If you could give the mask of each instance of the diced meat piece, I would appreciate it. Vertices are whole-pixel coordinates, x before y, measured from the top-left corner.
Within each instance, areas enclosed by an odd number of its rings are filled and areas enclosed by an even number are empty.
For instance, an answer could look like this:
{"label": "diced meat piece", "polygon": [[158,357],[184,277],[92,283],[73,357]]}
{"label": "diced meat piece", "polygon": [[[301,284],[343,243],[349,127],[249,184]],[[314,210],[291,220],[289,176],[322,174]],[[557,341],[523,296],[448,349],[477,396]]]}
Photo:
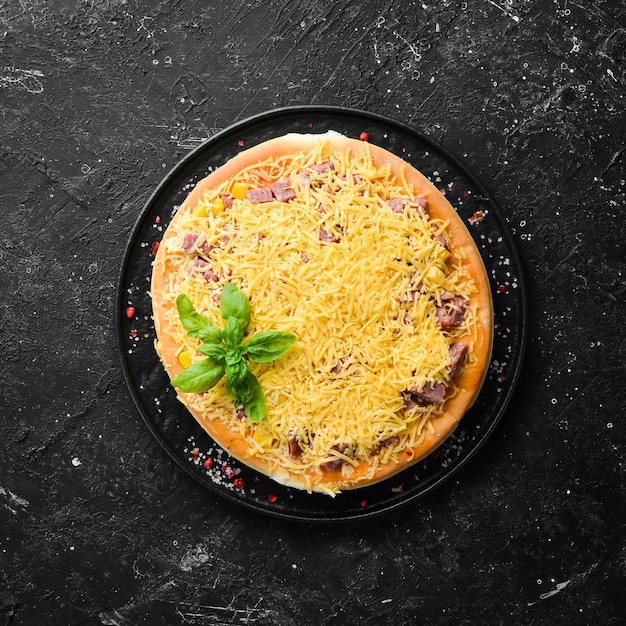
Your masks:
{"label": "diced meat piece", "polygon": [[332,369],[331,367],[331,372],[335,374],[339,374],[342,370],[344,365],[348,358],[342,357],[338,362]]}
{"label": "diced meat piece", "polygon": [[276,182],[271,185],[271,190],[274,196],[277,200],[281,202],[285,202],[296,197],[296,192],[289,186],[291,182],[287,179],[283,179]]}
{"label": "diced meat piece", "polygon": [[243,406],[236,408],[236,414],[237,418],[241,419],[245,419],[247,416],[245,409]]}
{"label": "diced meat piece", "polygon": [[191,267],[194,268],[203,268],[209,265],[208,261],[205,260],[200,257],[196,257],[193,261]]}
{"label": "diced meat piece", "polygon": [[289,448],[289,453],[291,457],[298,458],[302,455],[302,451],[295,434],[290,437],[288,442]]}
{"label": "diced meat piece", "polygon": [[324,162],[315,164],[311,166],[311,169],[315,171],[316,173],[321,174],[335,169],[334,164],[332,161],[329,160]]}
{"label": "diced meat piece", "polygon": [[321,213],[325,213],[326,211],[323,203],[319,202],[321,203],[318,203],[317,210]]}
{"label": "diced meat piece", "polygon": [[437,306],[436,309],[437,322],[442,329],[447,329],[452,327],[451,318],[450,312],[445,307],[441,306]]}
{"label": "diced meat piece", "polygon": [[419,406],[419,404],[415,398],[409,393],[405,393],[404,395],[403,393],[404,409],[405,411],[409,411],[413,409],[418,406]]}
{"label": "diced meat piece", "polygon": [[391,209],[394,213],[403,213],[404,211],[404,204],[402,200],[398,198],[394,198],[387,201],[387,204]]}
{"label": "diced meat piece", "polygon": [[301,259],[303,263],[308,263],[310,259],[309,260],[309,256],[305,253],[301,253]]}
{"label": "diced meat piece", "polygon": [[385,447],[397,444],[400,440],[399,436],[394,435],[385,439],[380,442],[380,447]]}
{"label": "diced meat piece", "polygon": [[454,296],[452,303],[452,307],[449,309],[443,306],[437,307],[437,321],[443,330],[461,326],[464,320],[467,304],[467,300],[461,296]]}
{"label": "diced meat piece", "polygon": [[424,214],[428,215],[428,200],[424,198],[416,198],[408,202],[409,206],[417,209]]}
{"label": "diced meat piece", "polygon": [[445,302],[450,301],[454,299],[454,294],[449,293],[449,292],[444,291],[440,294],[440,298],[442,302]]}
{"label": "diced meat piece", "polygon": [[[183,251],[189,254],[198,249],[198,240],[200,239],[200,235],[196,233],[186,233],[183,242]],[[199,248],[200,252],[206,256],[209,254],[212,248],[205,240]]]}
{"label": "diced meat piece", "polygon": [[308,172],[304,171],[303,171],[297,174],[297,176],[302,186],[306,187],[310,186],[310,176]]}
{"label": "diced meat piece", "polygon": [[449,374],[450,378],[454,378],[462,369],[465,363],[469,348],[469,344],[462,342],[455,342],[450,347],[449,351],[450,359]]}
{"label": "diced meat piece", "polygon": [[412,398],[418,402],[429,404],[441,404],[445,398],[446,389],[444,384],[439,382],[430,385],[426,385],[420,389],[413,387],[409,389]]}
{"label": "diced meat piece", "polygon": [[[338,459],[321,464],[321,468],[327,471],[334,471],[340,468],[345,462],[345,460],[339,457]],[[346,443],[337,444],[331,448],[342,454],[345,453],[349,446]]]}
{"label": "diced meat piece", "polygon": [[232,195],[230,194],[221,194],[220,197],[222,200],[224,204],[224,208],[227,209],[231,209],[233,205],[233,201],[234,199]]}
{"label": "diced meat piece", "polygon": [[203,275],[203,279],[204,278],[206,282],[217,282],[219,281],[219,277],[210,266],[205,271]]}
{"label": "diced meat piece", "polygon": [[246,199],[250,202],[257,204],[262,203],[269,202],[273,200],[273,196],[271,188],[267,187],[258,188],[250,189],[246,192]]}
{"label": "diced meat piece", "polygon": [[453,310],[451,316],[452,325],[456,327],[461,325],[464,320],[468,300],[461,296],[456,296],[453,300]]}
{"label": "diced meat piece", "polygon": [[319,237],[320,241],[327,243],[336,243],[340,240],[333,232],[329,232],[322,228],[320,228]]}
{"label": "diced meat piece", "polygon": [[434,237],[432,238],[436,241],[443,247],[447,250],[449,249],[448,243],[444,236],[440,234],[432,236]]}
{"label": "diced meat piece", "polygon": [[400,441],[399,437],[394,435],[387,438],[381,441],[372,451],[372,455],[378,454],[385,448],[389,446],[394,445]]}
{"label": "diced meat piece", "polygon": [[193,233],[186,233],[184,237],[183,244],[183,252],[190,253],[194,249],[199,238],[199,234]]}

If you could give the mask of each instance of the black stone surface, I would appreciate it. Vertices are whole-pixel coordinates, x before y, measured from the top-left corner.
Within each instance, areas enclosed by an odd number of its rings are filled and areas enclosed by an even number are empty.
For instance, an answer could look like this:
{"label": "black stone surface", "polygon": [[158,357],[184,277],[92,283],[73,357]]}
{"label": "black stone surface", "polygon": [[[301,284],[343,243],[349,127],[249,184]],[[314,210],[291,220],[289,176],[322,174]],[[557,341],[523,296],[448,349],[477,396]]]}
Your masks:
{"label": "black stone surface", "polygon": [[[0,623],[13,625],[246,624],[623,624],[626,613],[625,391],[625,112],[626,8],[619,2],[485,0],[481,2],[271,2],[195,3],[136,0],[50,1],[0,2],[0,296]],[[141,420],[122,375],[115,334],[117,280],[127,241],[144,205],[165,174],[192,149],[230,124],[275,107],[312,104],[350,106],[393,118],[434,138],[471,168],[502,208],[521,256],[529,297],[529,339],[522,373],[509,408],[486,445],[453,479],[406,508],[366,522],[326,526],[278,520],[247,510],[204,488],[172,461]]]}

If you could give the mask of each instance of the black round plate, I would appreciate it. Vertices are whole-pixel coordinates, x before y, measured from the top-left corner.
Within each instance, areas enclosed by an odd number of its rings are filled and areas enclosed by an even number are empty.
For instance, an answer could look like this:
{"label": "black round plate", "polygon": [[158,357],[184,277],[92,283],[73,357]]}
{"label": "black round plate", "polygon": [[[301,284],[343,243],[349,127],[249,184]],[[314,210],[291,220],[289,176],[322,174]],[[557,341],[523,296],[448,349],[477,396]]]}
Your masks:
{"label": "black round plate", "polygon": [[[119,279],[117,297],[116,329],[122,366],[132,396],[151,433],[182,468],[211,491],[255,511],[278,517],[312,522],[350,520],[377,515],[414,502],[459,472],[490,436],[510,401],[522,365],[527,323],[527,307],[520,260],[505,219],[486,189],[461,161],[436,142],[411,127],[371,113],[340,107],[310,106],[277,109],[242,121],[215,135],[184,158],[162,181],[144,208],[128,242]],[[495,310],[495,333],[492,359],[486,381],[476,402],[449,439],[426,459],[382,483],[342,493],[333,498],[282,486],[233,459],[218,447],[178,400],[153,347],[155,334],[151,316],[151,303],[148,293],[154,248],[177,209],[194,184],[242,150],[270,138],[291,132],[321,133],[331,129],[356,139],[368,132],[369,141],[399,155],[427,176],[442,190],[467,225],[478,246],[490,278]]]}

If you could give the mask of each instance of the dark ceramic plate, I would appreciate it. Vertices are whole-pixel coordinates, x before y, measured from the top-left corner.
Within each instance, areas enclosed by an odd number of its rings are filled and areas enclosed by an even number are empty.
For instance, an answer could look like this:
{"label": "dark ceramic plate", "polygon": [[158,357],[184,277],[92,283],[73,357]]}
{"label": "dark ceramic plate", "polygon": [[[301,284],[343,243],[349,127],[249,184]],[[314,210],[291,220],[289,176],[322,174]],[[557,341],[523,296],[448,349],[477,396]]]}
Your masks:
{"label": "dark ceramic plate", "polygon": [[[506,410],[521,368],[526,335],[527,311],[521,264],[504,217],[486,189],[460,160],[427,136],[410,127],[371,113],[344,108],[319,106],[277,109],[238,123],[212,137],[184,158],[163,180],[145,206],[129,240],[120,274],[117,296],[116,328],[122,366],[131,394],[147,426],[169,455],[188,473],[213,492],[250,509],[281,518],[309,521],[340,521],[377,515],[412,503],[458,473],[485,443]],[[355,138],[367,131],[370,141],[398,155],[429,177],[446,195],[468,227],[480,250],[491,282],[495,312],[495,333],[492,361],[480,395],[453,435],[438,450],[411,468],[379,484],[342,493],[334,498],[319,494],[311,494],[283,486],[239,463],[219,448],[178,401],[152,346],[155,335],[151,317],[151,302],[147,293],[151,274],[152,244],[158,242],[172,217],[193,185],[240,151],[265,140],[291,132],[324,132],[331,129]],[[129,306],[134,308],[134,315],[127,316]]]}

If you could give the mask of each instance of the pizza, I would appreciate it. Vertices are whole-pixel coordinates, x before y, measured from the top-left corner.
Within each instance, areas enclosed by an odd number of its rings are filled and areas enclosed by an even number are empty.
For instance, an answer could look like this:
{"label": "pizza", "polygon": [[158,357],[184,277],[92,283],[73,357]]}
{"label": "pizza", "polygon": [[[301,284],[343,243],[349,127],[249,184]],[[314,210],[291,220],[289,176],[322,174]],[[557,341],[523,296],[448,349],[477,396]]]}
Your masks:
{"label": "pizza", "polygon": [[[401,158],[376,145],[330,131],[323,134],[287,134],[241,151],[198,183],[177,210],[163,236],[154,259],[150,291],[156,334],[155,347],[181,402],[217,444],[237,460],[287,486],[332,495],[385,480],[429,455],[451,435],[476,398],[488,370],[493,336],[493,312],[489,282],[481,257],[464,223],[442,193],[425,176]],[[270,337],[289,338],[271,359],[255,346]],[[205,371],[204,386],[181,384],[199,370]],[[246,309],[245,315],[229,309],[232,297]]]}

